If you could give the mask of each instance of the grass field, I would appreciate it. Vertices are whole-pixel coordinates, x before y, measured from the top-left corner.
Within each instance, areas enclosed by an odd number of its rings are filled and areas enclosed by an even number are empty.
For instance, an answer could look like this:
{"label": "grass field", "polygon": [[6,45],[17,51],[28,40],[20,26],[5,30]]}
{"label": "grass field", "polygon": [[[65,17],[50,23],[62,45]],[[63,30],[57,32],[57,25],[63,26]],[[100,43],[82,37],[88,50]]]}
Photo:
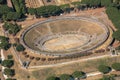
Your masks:
{"label": "grass field", "polygon": [[[68,65],[55,67],[51,68],[41,69],[37,69],[29,70],[29,72],[26,71],[26,70],[19,68],[20,69],[16,69],[16,72],[17,76],[16,74],[17,80],[45,80],[46,78],[46,77],[54,75],[59,76],[60,74],[64,74],[65,73],[70,74],[74,72],[75,71],[81,71],[81,70],[85,72],[92,72],[97,71],[97,67],[101,64],[109,65],[109,67],[112,63],[116,62],[120,62],[120,56],[116,56],[118,57],[108,58],[100,59],[88,61],[86,62],[76,63]],[[30,78],[27,77],[30,76]]]}

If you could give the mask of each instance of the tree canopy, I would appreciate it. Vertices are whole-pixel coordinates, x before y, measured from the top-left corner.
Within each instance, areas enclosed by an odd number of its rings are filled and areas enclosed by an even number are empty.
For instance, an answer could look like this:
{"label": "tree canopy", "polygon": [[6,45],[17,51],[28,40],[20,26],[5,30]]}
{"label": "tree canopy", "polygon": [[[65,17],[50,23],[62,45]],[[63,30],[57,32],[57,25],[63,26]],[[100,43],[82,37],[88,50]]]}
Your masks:
{"label": "tree canopy", "polygon": [[2,60],[2,64],[1,62],[2,66],[10,68],[11,67],[14,65],[14,61],[12,60],[4,60],[3,62]]}
{"label": "tree canopy", "polygon": [[97,7],[101,6],[101,0],[82,0],[81,3],[84,4],[85,4],[90,7]]}
{"label": "tree canopy", "polygon": [[15,23],[16,24],[5,22],[5,24],[3,26],[4,29],[9,32],[9,34],[15,35],[21,30],[21,26]]}
{"label": "tree canopy", "polygon": [[36,14],[36,9],[34,8],[28,8],[27,10],[29,14],[34,15]]}
{"label": "tree canopy", "polygon": [[60,76],[60,80],[68,80],[72,77],[71,76],[67,74],[63,74]]}
{"label": "tree canopy", "polygon": [[7,14],[7,13],[12,11],[13,10],[6,5],[0,5],[0,14],[1,16]]}
{"label": "tree canopy", "polygon": [[2,4],[6,3],[6,0],[0,0],[0,4]]}
{"label": "tree canopy", "polygon": [[120,71],[120,63],[113,63],[112,66],[112,68],[118,71]]}
{"label": "tree canopy", "polygon": [[110,75],[106,76],[102,76],[104,77],[98,80],[115,80],[114,76],[108,76]]}
{"label": "tree canopy", "polygon": [[19,44],[16,46],[16,50],[19,52],[26,50],[25,49],[23,45]]}
{"label": "tree canopy", "polygon": [[113,1],[114,0],[101,0],[101,6],[106,6],[107,7],[111,5]]}
{"label": "tree canopy", "polygon": [[106,12],[109,18],[113,23],[116,28],[120,29],[120,14],[119,16],[120,12],[116,7],[107,7],[106,10]]}
{"label": "tree canopy", "polygon": [[59,78],[52,76],[50,77],[49,77],[45,80],[59,80]]}
{"label": "tree canopy", "polygon": [[44,6],[37,8],[36,7],[37,16],[39,17],[44,16],[42,17],[46,17],[58,15],[62,12],[60,11],[62,11],[59,6],[53,5],[47,5],[49,6]]}
{"label": "tree canopy", "polygon": [[15,70],[13,69],[5,68],[4,70],[4,74],[8,76],[14,76],[15,74]]}
{"label": "tree canopy", "polygon": [[12,0],[13,5],[16,12],[20,13],[25,14],[26,12],[25,0]]}
{"label": "tree canopy", "polygon": [[114,32],[112,36],[113,36],[113,38],[119,41],[120,41],[120,30],[118,30]]}
{"label": "tree canopy", "polygon": [[80,71],[76,71],[71,75],[75,78],[85,78],[86,76],[86,74],[84,72]]}
{"label": "tree canopy", "polygon": [[12,21],[11,20],[15,21],[21,18],[21,14],[17,12],[8,12],[5,19],[8,21]]}
{"label": "tree canopy", "polygon": [[7,78],[9,79],[5,79],[8,80],[15,80],[17,79]]}
{"label": "tree canopy", "polygon": [[10,47],[9,38],[2,36],[0,36],[0,48],[6,50],[8,50]]}
{"label": "tree canopy", "polygon": [[111,70],[111,68],[105,65],[99,65],[98,70],[104,74],[109,73]]}

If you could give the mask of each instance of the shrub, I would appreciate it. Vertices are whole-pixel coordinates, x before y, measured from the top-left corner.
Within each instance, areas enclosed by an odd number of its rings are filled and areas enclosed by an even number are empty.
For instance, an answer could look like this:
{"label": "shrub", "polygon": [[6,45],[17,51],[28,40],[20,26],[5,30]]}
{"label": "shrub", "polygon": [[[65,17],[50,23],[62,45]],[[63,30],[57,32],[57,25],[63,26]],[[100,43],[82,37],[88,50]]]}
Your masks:
{"label": "shrub", "polygon": [[0,48],[5,49],[3,50],[8,50],[10,47],[11,46],[9,42],[9,38],[2,36],[0,36]]}
{"label": "shrub", "polygon": [[104,74],[108,73],[112,70],[111,69],[109,66],[103,65],[99,65],[98,70]]}
{"label": "shrub", "polygon": [[12,59],[14,57],[11,55],[6,56],[9,58],[7,59]]}
{"label": "shrub", "polygon": [[4,60],[3,62],[2,60],[2,64],[1,62],[2,66],[10,68],[11,67],[14,65],[14,61],[12,60]]}
{"label": "shrub", "polygon": [[60,80],[68,80],[72,77],[71,76],[67,74],[63,74],[60,76]]}
{"label": "shrub", "polygon": [[7,78],[9,79],[5,79],[8,80],[15,80],[17,79]]}
{"label": "shrub", "polygon": [[112,68],[116,70],[116,71],[120,71],[120,63],[113,63],[112,66]]}
{"label": "shrub", "polygon": [[24,51],[26,49],[23,47],[24,46],[20,44],[16,46],[16,50],[19,52]]}
{"label": "shrub", "polygon": [[52,76],[50,77],[49,77],[45,80],[59,80],[59,78]]}
{"label": "shrub", "polygon": [[109,76],[102,76],[104,77],[98,80],[115,80],[114,77],[115,76],[111,76],[107,75]]}
{"label": "shrub", "polygon": [[71,75],[75,78],[85,78],[86,76],[86,74],[84,72],[80,71],[76,71]]}
{"label": "shrub", "polygon": [[0,65],[2,63],[2,59],[0,57]]}
{"label": "shrub", "polygon": [[21,30],[21,26],[16,23],[15,24],[6,22],[5,23],[3,26],[4,29],[9,32],[9,34],[15,35]]}
{"label": "shrub", "polygon": [[4,70],[4,74],[8,76],[14,76],[15,74],[15,70],[13,69],[5,68]]}

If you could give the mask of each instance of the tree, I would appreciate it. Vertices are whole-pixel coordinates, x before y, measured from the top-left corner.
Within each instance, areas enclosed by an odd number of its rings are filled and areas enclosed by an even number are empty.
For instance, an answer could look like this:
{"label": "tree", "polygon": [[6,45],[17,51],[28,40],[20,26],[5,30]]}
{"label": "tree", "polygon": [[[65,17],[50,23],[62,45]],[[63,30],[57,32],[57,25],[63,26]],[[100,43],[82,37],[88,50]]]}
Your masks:
{"label": "tree", "polygon": [[37,16],[39,17],[43,16],[41,17],[46,17],[53,16],[60,15],[60,14],[62,11],[59,6],[53,5],[47,5],[49,6],[44,6],[37,8],[36,7]]}
{"label": "tree", "polygon": [[2,36],[0,36],[0,48],[6,50],[8,50],[10,47],[9,38]]}
{"label": "tree", "polygon": [[25,14],[26,12],[25,0],[12,0],[13,5],[16,12],[20,13]]}
{"label": "tree", "polygon": [[98,70],[104,74],[109,73],[111,70],[111,68],[105,65],[99,65]]}
{"label": "tree", "polygon": [[0,4],[2,4],[6,3],[6,0],[0,0]]}
{"label": "tree", "polygon": [[8,55],[7,57],[8,59],[12,59],[14,57],[12,55]]}
{"label": "tree", "polygon": [[19,52],[24,51],[26,49],[22,46],[24,45],[19,44],[16,46],[16,50]]}
{"label": "tree", "polygon": [[67,74],[63,74],[60,76],[60,80],[70,80],[71,76]]}
{"label": "tree", "polygon": [[68,4],[64,4],[59,6],[63,12],[65,12],[69,13],[70,11],[70,5]]}
{"label": "tree", "polygon": [[15,74],[15,70],[13,69],[5,68],[4,70],[4,74],[8,76],[14,76]]}
{"label": "tree", "polygon": [[111,5],[112,4],[112,0],[101,0],[101,6],[103,6],[107,7]]}
{"label": "tree", "polygon": [[9,79],[5,79],[8,80],[15,80],[17,79],[7,78]]}
{"label": "tree", "polygon": [[106,10],[106,12],[109,18],[112,22],[116,28],[120,29],[120,23],[119,25],[120,21],[120,14],[119,16],[120,12],[116,7],[107,7]]}
{"label": "tree", "polygon": [[0,65],[2,63],[2,59],[0,57]]}
{"label": "tree", "polygon": [[34,15],[36,14],[36,9],[34,8],[28,8],[27,10],[29,14]]}
{"label": "tree", "polygon": [[112,66],[112,68],[116,70],[116,71],[120,71],[120,63],[113,63]]}
{"label": "tree", "polygon": [[101,0],[82,0],[81,3],[84,4],[85,4],[89,7],[101,7]]}
{"label": "tree", "polygon": [[59,78],[52,76],[50,77],[49,77],[45,80],[59,80]]}
{"label": "tree", "polygon": [[21,30],[21,26],[15,23],[16,24],[6,22],[3,26],[4,29],[9,32],[9,34],[15,35]]}
{"label": "tree", "polygon": [[114,77],[115,76],[102,76],[104,77],[98,80],[115,80]]}
{"label": "tree", "polygon": [[71,75],[75,78],[85,78],[86,76],[86,74],[84,72],[80,71],[76,71]]}
{"label": "tree", "polygon": [[8,14],[7,12],[6,19],[7,20],[14,20],[15,21],[21,18],[21,14],[16,12],[9,12]]}
{"label": "tree", "polygon": [[120,30],[116,30],[118,31],[113,32],[112,37],[113,35],[113,38],[119,41],[120,41]]}
{"label": "tree", "polygon": [[89,0],[93,2],[91,2],[91,6],[96,7],[100,7],[101,5],[101,0],[93,0],[94,1],[91,0]]}
{"label": "tree", "polygon": [[0,5],[0,15],[2,16],[6,14],[7,14],[7,13],[12,11],[13,10],[6,5]]}
{"label": "tree", "polygon": [[13,66],[14,65],[14,61],[12,60],[6,60],[2,61],[1,65],[5,67],[8,67],[9,68]]}

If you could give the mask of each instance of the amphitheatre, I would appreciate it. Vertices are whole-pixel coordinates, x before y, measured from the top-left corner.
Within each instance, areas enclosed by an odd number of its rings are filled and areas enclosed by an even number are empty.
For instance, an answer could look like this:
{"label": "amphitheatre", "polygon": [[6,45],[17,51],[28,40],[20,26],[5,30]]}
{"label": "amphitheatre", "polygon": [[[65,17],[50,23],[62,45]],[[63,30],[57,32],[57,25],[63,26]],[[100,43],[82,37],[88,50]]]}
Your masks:
{"label": "amphitheatre", "polygon": [[85,52],[87,52],[92,51],[96,49],[103,44],[105,43],[108,38],[110,33],[108,28],[106,25],[99,21],[99,20],[86,17],[60,17],[58,18],[45,20],[45,21],[38,22],[32,25],[26,29],[25,29],[21,35],[21,39],[20,40],[21,42],[26,48],[35,53],[40,54],[52,56],[69,56],[79,54]]}

